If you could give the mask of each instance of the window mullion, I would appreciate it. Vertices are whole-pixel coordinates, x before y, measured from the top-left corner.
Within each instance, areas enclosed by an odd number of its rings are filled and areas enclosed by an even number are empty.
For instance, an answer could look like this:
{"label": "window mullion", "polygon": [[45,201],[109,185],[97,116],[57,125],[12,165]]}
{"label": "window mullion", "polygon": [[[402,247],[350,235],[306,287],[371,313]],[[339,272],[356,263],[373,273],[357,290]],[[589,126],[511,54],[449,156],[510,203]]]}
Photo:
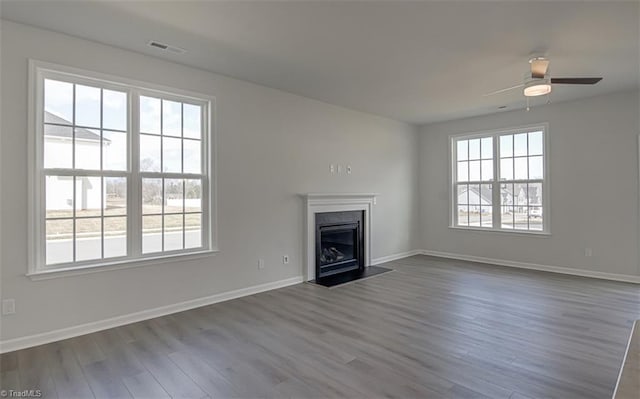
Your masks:
{"label": "window mullion", "polygon": [[156,178],[161,179],[159,178],[174,179],[202,179],[206,176],[202,174],[189,173],[161,172],[139,172],[139,176],[142,178]]}
{"label": "window mullion", "polygon": [[493,155],[494,177],[492,195],[492,210],[493,214],[492,223],[492,228],[497,229],[501,228],[501,208],[500,204],[501,200],[501,189],[500,170],[499,135],[493,135]]}
{"label": "window mullion", "polygon": [[102,174],[105,168],[104,155],[104,91],[101,87],[100,92],[100,152],[99,156],[100,160],[100,170],[101,174],[100,179],[100,228],[100,243],[101,259],[105,259],[105,212],[104,212],[106,204],[106,192],[105,178]]}
{"label": "window mullion", "polygon": [[[185,214],[186,208],[186,186],[184,178],[182,180],[182,244],[182,249],[185,249],[186,245],[186,218]],[[181,121],[181,171],[184,175],[185,170],[184,165],[184,103],[180,103]]]}
{"label": "window mullion", "polygon": [[130,170],[128,185],[130,193],[127,198],[128,210],[128,226],[127,239],[129,251],[129,255],[135,258],[142,256],[142,202],[141,181],[139,169],[140,162],[139,157],[140,152],[139,119],[139,91],[133,90],[129,92],[130,99],[129,102],[129,129],[130,133],[129,142],[129,172]]}
{"label": "window mullion", "polygon": [[[76,250],[77,246],[76,233],[76,207],[77,195],[76,190],[77,188],[75,175],[72,180],[72,201],[71,199],[72,207],[72,252],[72,261],[76,263]],[[77,117],[76,112],[76,84],[73,84],[72,99],[72,155],[72,169],[76,170],[76,130],[75,126]],[[46,216],[46,209],[45,214]]]}
{"label": "window mullion", "polygon": [[458,183],[457,179],[458,155],[457,156],[458,140],[450,140],[451,144],[450,152],[452,161],[451,164],[451,170],[450,189],[453,207],[451,211],[451,218],[453,226],[459,226],[458,215]]}
{"label": "window mullion", "polygon": [[201,245],[211,248],[214,238],[217,242],[217,237],[214,237],[214,231],[213,224],[218,222],[212,217],[213,211],[211,208],[212,200],[211,196],[217,195],[211,191],[210,186],[215,172],[211,166],[215,158],[215,148],[214,135],[212,131],[213,127],[209,122],[212,117],[210,107],[202,107],[200,116],[201,118],[200,125],[201,137],[201,168],[200,172],[203,176],[201,183]]}
{"label": "window mullion", "polygon": [[453,221],[453,225],[455,226],[459,225],[458,215],[459,211],[458,198],[458,187],[459,185],[456,180],[452,185],[451,189],[453,201],[453,207],[452,211]]}
{"label": "window mullion", "polygon": [[[30,119],[35,119],[34,133],[37,132],[34,136],[29,135],[29,144],[35,146],[35,156],[30,163],[34,163],[36,169],[31,172],[33,181],[30,186],[30,195],[35,203],[31,205],[31,213],[29,215],[29,225],[33,230],[30,238],[33,242],[35,251],[30,251],[29,255],[34,257],[29,261],[28,269],[30,272],[46,266],[46,236],[47,232],[46,219],[46,178],[44,172],[44,129],[43,125],[44,121],[44,78],[40,71],[33,71],[33,75],[30,76],[30,84],[35,86],[35,104],[30,102],[30,111],[29,115]],[[35,110],[31,108],[35,106]]]}
{"label": "window mullion", "polygon": [[[161,180],[161,197],[162,201],[161,208],[161,228],[160,232],[161,236],[161,252],[165,252],[165,185],[165,181],[166,177],[164,175]],[[160,165],[160,169],[163,173],[165,168],[164,161],[164,110],[163,108],[164,104],[164,100],[160,98]]]}

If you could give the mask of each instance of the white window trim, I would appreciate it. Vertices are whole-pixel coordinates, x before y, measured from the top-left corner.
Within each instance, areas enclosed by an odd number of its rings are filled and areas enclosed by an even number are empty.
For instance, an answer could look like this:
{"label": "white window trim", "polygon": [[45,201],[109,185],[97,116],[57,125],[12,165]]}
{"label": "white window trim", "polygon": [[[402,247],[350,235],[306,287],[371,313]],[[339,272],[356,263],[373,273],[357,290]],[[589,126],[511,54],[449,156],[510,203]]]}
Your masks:
{"label": "white window trim", "polygon": [[[501,234],[513,235],[536,236],[547,237],[551,235],[550,172],[549,162],[550,156],[550,147],[549,124],[546,122],[538,123],[506,128],[466,133],[461,133],[449,135],[448,139],[449,151],[448,174],[449,196],[448,204],[449,210],[449,227],[450,229],[480,232],[489,232]],[[542,129],[544,137],[544,175],[542,183],[543,191],[543,230],[525,230],[507,229],[494,227],[464,226],[456,225],[457,200],[455,175],[457,166],[456,164],[457,158],[455,153],[456,149],[454,143],[460,138],[469,139],[492,136],[494,139],[494,160],[500,155],[495,151],[498,147],[496,138],[502,135],[529,132],[536,129]],[[498,184],[499,170],[499,162],[493,162],[497,166],[494,172],[494,180],[484,182],[488,184]],[[494,215],[496,208],[500,206],[494,199],[493,203]]]}
{"label": "white window trim", "polygon": [[[115,76],[47,62],[29,59],[28,103],[28,263],[26,275],[35,280],[134,267],[145,266],[179,260],[190,260],[212,255],[219,251],[217,244],[217,169],[216,98],[209,95]],[[39,139],[42,134],[42,116],[43,98],[42,77],[47,74],[67,75],[77,82],[85,78],[96,80],[107,87],[111,84],[121,88],[127,85],[129,93],[156,95],[166,99],[174,98],[181,101],[190,99],[200,103],[207,102],[205,120],[209,135],[202,136],[202,146],[206,149],[204,166],[208,184],[206,188],[208,201],[203,200],[203,228],[208,234],[203,233],[204,239],[202,248],[146,254],[135,258],[126,258],[102,259],[77,263],[73,265],[46,266],[44,262],[45,239],[43,235],[44,229],[44,186],[43,143]],[[131,134],[129,147],[128,162],[130,166],[128,173],[133,184],[137,184],[138,171],[132,167],[133,154],[137,149],[138,138]],[[138,233],[131,230],[131,223],[139,224],[140,210],[138,206],[127,208],[128,228],[128,247],[131,254],[131,236]],[[134,103],[128,94],[129,132],[133,132],[132,127],[138,116],[132,112]]]}

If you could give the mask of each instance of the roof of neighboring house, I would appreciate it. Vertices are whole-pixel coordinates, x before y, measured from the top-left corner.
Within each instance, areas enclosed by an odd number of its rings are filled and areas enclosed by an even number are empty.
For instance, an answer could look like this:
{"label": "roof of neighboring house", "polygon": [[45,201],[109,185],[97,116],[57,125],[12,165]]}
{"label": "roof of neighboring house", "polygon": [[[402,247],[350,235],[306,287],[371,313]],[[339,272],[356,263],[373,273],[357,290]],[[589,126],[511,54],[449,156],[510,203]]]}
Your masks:
{"label": "roof of neighboring house", "polygon": [[[72,135],[71,122],[49,112],[45,111],[45,123],[47,123],[45,131],[45,136],[49,136],[72,139]],[[96,133],[84,128],[75,128],[75,138],[80,139],[100,142],[100,134]],[[103,139],[105,143],[109,143],[110,139],[104,138]]]}
{"label": "roof of neighboring house", "polygon": [[491,203],[492,201],[492,192],[488,185],[472,185],[468,186],[465,187],[468,187],[468,191],[474,193],[487,203]]}

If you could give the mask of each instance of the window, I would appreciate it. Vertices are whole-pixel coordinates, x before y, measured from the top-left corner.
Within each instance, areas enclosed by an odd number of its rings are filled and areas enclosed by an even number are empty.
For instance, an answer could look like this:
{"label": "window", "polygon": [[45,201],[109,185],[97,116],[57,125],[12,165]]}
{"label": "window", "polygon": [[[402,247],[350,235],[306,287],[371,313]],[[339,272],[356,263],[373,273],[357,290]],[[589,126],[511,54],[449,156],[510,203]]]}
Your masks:
{"label": "window", "polygon": [[504,131],[451,137],[453,163],[452,170],[452,218],[454,227],[500,230],[507,231],[548,232],[548,190],[545,177],[546,169],[546,126],[535,126]]}
{"label": "window", "polygon": [[213,212],[210,145],[211,141],[210,114],[212,99],[185,94],[166,89],[158,90],[57,66],[32,62],[34,89],[33,106],[35,161],[32,185],[34,197],[32,228],[35,255],[30,264],[30,272],[36,272],[128,262],[152,257],[180,255],[213,250]]}

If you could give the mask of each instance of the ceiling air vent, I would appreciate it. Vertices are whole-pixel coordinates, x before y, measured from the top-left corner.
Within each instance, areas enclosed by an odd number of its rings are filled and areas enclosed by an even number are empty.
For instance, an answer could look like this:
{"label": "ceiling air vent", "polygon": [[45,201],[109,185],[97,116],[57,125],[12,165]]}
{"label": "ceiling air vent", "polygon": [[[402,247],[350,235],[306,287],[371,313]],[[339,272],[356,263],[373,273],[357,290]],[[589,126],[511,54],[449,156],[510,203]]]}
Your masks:
{"label": "ceiling air vent", "polygon": [[185,49],[175,46],[170,45],[155,41],[149,41],[147,44],[151,47],[164,51],[171,52],[177,54],[183,54],[187,51]]}

